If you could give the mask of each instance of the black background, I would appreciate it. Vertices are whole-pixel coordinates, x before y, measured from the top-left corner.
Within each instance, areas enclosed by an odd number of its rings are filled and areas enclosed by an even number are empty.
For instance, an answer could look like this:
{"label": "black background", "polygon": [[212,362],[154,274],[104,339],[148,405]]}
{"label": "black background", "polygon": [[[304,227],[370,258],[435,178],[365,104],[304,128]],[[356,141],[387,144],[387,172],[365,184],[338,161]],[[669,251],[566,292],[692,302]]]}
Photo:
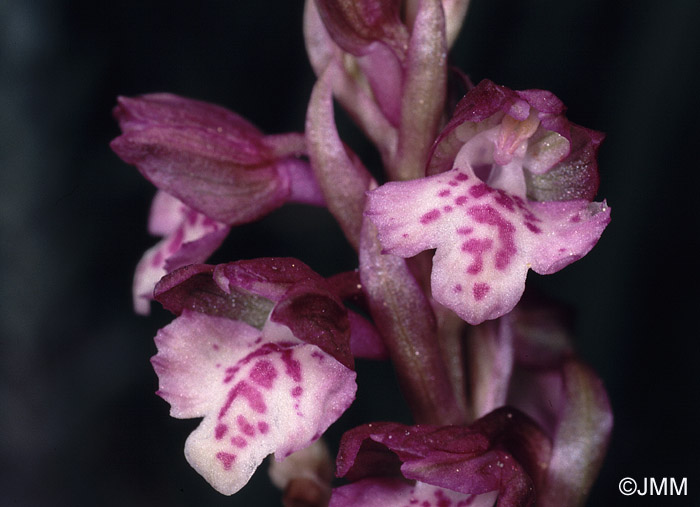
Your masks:
{"label": "black background", "polygon": [[[151,336],[171,318],[158,308],[149,319],[132,315],[130,295],[131,273],[142,252],[156,241],[144,230],[153,187],[111,153],[107,142],[119,133],[110,113],[117,95],[167,91],[226,105],[270,133],[301,131],[314,76],[305,58],[301,28],[302,2],[218,1],[187,2],[3,0],[0,4],[0,330],[0,494],[3,505],[119,506],[278,505],[279,496],[261,470],[243,491],[230,499],[217,494],[184,462],[183,441],[198,422],[170,419],[167,404],[153,394],[158,382],[147,359],[156,351]],[[617,421],[610,450],[589,505],[700,505],[698,388],[700,349],[697,332],[699,223],[697,209],[699,126],[697,87],[700,3],[690,0],[643,1],[575,0],[474,0],[451,60],[477,82],[486,77],[515,89],[542,88],[555,92],[567,105],[570,120],[608,134],[600,154],[601,198],[607,198],[614,218],[597,247],[586,258],[550,277],[530,276],[530,283],[577,309],[576,346],[608,386]],[[297,256],[325,275],[354,267],[354,257],[326,211],[291,205],[254,224],[236,228],[213,260],[217,262],[267,255]],[[368,419],[406,418],[389,370],[370,363],[361,363],[359,400],[338,426],[350,426]],[[688,497],[625,498],[617,490],[618,481],[624,477],[688,478]],[[377,159],[357,146],[369,165]]]}

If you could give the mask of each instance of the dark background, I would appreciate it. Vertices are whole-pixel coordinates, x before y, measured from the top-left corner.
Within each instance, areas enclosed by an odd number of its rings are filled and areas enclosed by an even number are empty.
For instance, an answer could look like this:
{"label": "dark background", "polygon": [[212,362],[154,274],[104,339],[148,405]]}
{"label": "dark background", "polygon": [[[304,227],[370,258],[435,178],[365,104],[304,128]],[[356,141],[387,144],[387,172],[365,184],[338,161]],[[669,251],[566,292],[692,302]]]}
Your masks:
{"label": "dark background", "polygon": [[[132,315],[130,293],[132,271],[142,252],[155,242],[144,228],[154,188],[108,150],[108,141],[119,133],[110,113],[117,96],[165,90],[225,105],[272,134],[301,129],[314,76],[305,58],[301,28],[302,2],[220,1],[187,2],[3,0],[0,4],[0,486],[0,504],[26,506],[277,505],[280,498],[261,470],[248,487],[231,499],[217,494],[187,465],[182,454],[183,441],[198,422],[170,419],[167,404],[153,394],[158,382],[147,360],[156,351],[151,338],[171,318],[158,308],[149,319]],[[555,276],[529,278],[533,284],[577,309],[577,348],[607,384],[617,421],[609,453],[589,505],[700,505],[698,386],[700,351],[697,328],[699,224],[697,206],[699,133],[697,85],[700,4],[694,0],[637,1],[581,0],[474,0],[452,60],[476,81],[486,77],[515,89],[542,88],[555,92],[569,107],[569,119],[608,134],[600,154],[601,190],[612,208],[613,221],[592,253]],[[355,267],[353,257],[326,211],[292,205],[255,224],[236,228],[214,260],[219,262],[264,255],[295,255],[324,274]],[[361,363],[359,400],[338,426],[374,419],[405,417],[390,372],[372,363]],[[625,498],[617,491],[618,480],[624,477],[688,478],[688,497]]]}

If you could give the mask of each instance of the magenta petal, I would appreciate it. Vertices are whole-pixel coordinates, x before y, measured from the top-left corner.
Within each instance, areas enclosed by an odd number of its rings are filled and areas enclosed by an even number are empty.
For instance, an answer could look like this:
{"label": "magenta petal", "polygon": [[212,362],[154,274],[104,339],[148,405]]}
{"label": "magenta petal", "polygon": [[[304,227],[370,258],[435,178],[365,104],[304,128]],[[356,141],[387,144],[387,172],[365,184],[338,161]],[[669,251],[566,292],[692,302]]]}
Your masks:
{"label": "magenta petal", "polygon": [[489,186],[479,179],[471,166],[465,163],[467,167],[408,182],[390,182],[369,193],[366,214],[377,227],[380,241],[386,253],[409,258],[424,250],[435,248],[431,284],[435,300],[453,310],[462,318],[472,324],[499,317],[512,309],[521,297],[528,269],[544,274],[553,273],[586,254],[596,243],[609,220],[610,209],[604,204],[575,201],[537,203]]}
{"label": "magenta petal", "polygon": [[334,489],[329,507],[403,507],[407,506],[428,507],[441,507],[445,506],[458,507],[491,507],[495,504],[497,496],[496,491],[480,495],[469,495],[427,484],[421,482],[409,483],[404,480],[396,478],[372,478],[363,480]]}
{"label": "magenta petal", "polygon": [[285,327],[270,322],[260,331],[242,322],[185,311],[181,316],[160,331],[156,338],[159,353],[151,360],[160,380],[159,394],[171,404],[171,415],[178,418],[204,417],[202,422],[186,441],[185,450],[186,459],[218,492],[231,495],[245,485],[257,467],[267,455],[274,452],[278,460],[312,443],[340,416],[353,400],[356,388],[354,372],[346,368],[316,347],[300,341]]}
{"label": "magenta petal", "polygon": [[[318,194],[314,195],[310,172],[297,169],[298,165],[307,164],[295,157],[301,154],[299,142],[288,136],[265,136],[243,118],[221,107],[168,94],[153,94],[135,98],[120,97],[114,112],[124,133],[112,141],[111,147],[125,162],[135,165],[143,175],[159,188],[173,195],[194,209],[212,218],[230,225],[256,220],[293,198],[313,203],[320,203]],[[305,174],[309,185],[292,185],[291,180]],[[303,150],[303,137],[296,135],[300,141]],[[298,196],[294,196],[292,191],[296,188]]]}
{"label": "magenta petal", "polygon": [[217,266],[216,272],[214,276],[218,284],[227,290],[237,288],[276,302],[282,301],[286,292],[296,284],[319,285],[325,287],[325,280],[304,263],[294,258],[259,258],[248,260],[243,260]]}
{"label": "magenta petal", "polygon": [[516,409],[502,408],[489,414],[469,426],[436,426],[428,425],[406,426],[395,423],[374,423],[358,427],[344,434],[337,461],[338,474],[354,481],[376,476],[396,476],[399,470],[404,477],[466,494],[479,494],[498,491],[500,505],[527,505],[534,500],[533,480],[540,481],[543,470],[541,464],[549,462],[551,447],[548,439],[533,421]]}
{"label": "magenta petal", "polygon": [[213,316],[220,316],[245,322],[259,328],[269,319],[288,327],[297,339],[317,346],[347,367],[352,368],[354,363],[350,347],[350,328],[345,307],[324,279],[299,260],[289,258],[263,258],[218,265],[213,268],[205,266],[189,266],[166,277],[156,288],[156,297],[165,307],[177,314],[188,308]]}
{"label": "magenta petal", "polygon": [[184,265],[204,262],[221,244],[229,233],[229,227],[189,208],[181,202],[160,191],[154,199],[148,228],[153,232],[167,235],[167,237],[146,252],[137,266],[133,284],[134,307],[137,313],[148,315],[155,285],[164,275]]}

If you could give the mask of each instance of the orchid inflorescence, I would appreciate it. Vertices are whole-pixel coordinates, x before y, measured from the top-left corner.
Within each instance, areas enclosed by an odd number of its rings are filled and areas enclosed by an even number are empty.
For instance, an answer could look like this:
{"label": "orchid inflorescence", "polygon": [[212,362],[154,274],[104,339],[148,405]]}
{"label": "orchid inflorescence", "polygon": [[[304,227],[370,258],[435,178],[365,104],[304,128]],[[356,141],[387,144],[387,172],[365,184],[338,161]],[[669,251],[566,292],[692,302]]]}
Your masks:
{"label": "orchid inflorescence", "polygon": [[[243,488],[266,456],[275,453],[269,475],[284,491],[287,506],[302,498],[307,505],[420,506],[582,505],[601,465],[613,422],[607,395],[595,373],[574,354],[560,308],[523,294],[528,270],[550,275],[589,253],[611,218],[606,202],[593,202],[598,189],[597,152],[603,135],[567,121],[561,100],[544,90],[514,91],[485,79],[475,86],[464,75],[448,66],[447,54],[465,18],[468,0],[307,0],[304,18],[305,43],[317,78],[308,106],[304,133],[266,135],[240,116],[221,107],[167,93],[120,99],[114,113],[123,131],[111,148],[157,187],[148,229],[163,239],[143,256],[136,270],[133,295],[136,312],[147,315],[153,298],[177,317],[154,338],[158,351],[151,361],[159,379],[158,394],[170,404],[173,418],[203,418],[184,444],[186,460],[218,491],[229,496]],[[214,265],[204,264],[235,226],[254,221],[291,202],[328,208],[357,255],[359,269],[324,278],[298,259],[259,258]],[[347,431],[340,442],[333,484],[329,452],[320,438],[353,402],[356,392],[355,358],[391,361],[415,425],[375,421]],[[338,136],[332,100],[336,99],[376,148],[381,159],[383,185]],[[454,82],[467,91],[460,101],[450,99]]]}

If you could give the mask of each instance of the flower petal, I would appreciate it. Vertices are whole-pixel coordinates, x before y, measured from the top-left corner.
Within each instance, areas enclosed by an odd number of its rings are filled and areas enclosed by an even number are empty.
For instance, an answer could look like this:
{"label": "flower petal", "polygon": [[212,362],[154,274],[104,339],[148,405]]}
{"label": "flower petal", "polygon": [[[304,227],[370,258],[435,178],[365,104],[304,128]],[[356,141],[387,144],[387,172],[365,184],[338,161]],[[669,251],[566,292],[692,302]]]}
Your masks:
{"label": "flower petal", "polygon": [[461,493],[420,482],[410,483],[398,478],[370,478],[334,489],[329,507],[353,507],[357,506],[370,507],[402,507],[410,505],[425,507],[440,507],[444,506],[465,507],[491,507],[495,504],[498,493],[494,491],[480,495],[470,495]]}
{"label": "flower petal", "polygon": [[[236,114],[221,107],[169,94],[153,94],[135,98],[120,97],[114,112],[124,133],[111,142],[112,149],[126,162],[136,166],[143,175],[156,186],[178,198],[192,208],[214,219],[231,225],[249,222],[260,218],[291,199],[317,204],[321,201],[316,184],[306,162],[297,158],[303,145],[303,136],[265,136],[251,124]],[[309,181],[291,183],[292,178],[303,178]]]}
{"label": "flower petal", "polygon": [[171,415],[180,418],[204,417],[203,421],[187,440],[185,450],[186,460],[218,491],[229,496],[245,485],[257,467],[267,455],[274,452],[277,459],[281,459],[313,442],[340,416],[353,400],[356,389],[354,372],[343,366],[317,347],[300,341],[285,327],[269,321],[261,331],[239,321],[187,311],[159,332],[156,338],[158,353],[152,360],[160,381],[159,394],[171,404]]}
{"label": "flower petal", "polygon": [[377,227],[380,241],[386,253],[409,258],[426,249],[436,248],[431,281],[434,299],[451,309],[468,322],[474,324],[503,315],[513,308],[523,293],[527,271],[531,268],[542,274],[553,273],[586,254],[598,240],[609,220],[610,209],[603,203],[590,203],[582,200],[559,202],[536,203],[487,185],[477,177],[472,166],[458,158],[456,163],[462,167],[426,178],[405,182],[390,182],[369,193],[366,214]]}
{"label": "flower petal", "polygon": [[193,210],[175,198],[163,192],[158,192],[153,203],[149,225],[150,232],[163,233],[168,236],[146,252],[137,266],[134,277],[133,288],[134,307],[137,313],[145,315],[149,313],[154,288],[159,280],[168,273],[184,265],[204,262],[222,243],[230,231],[230,227]]}
{"label": "flower petal", "polygon": [[376,476],[398,476],[399,470],[403,477],[463,493],[477,495],[497,490],[502,505],[525,505],[535,499],[532,479],[540,480],[543,471],[542,464],[549,462],[551,447],[548,439],[530,418],[516,410],[506,407],[493,412],[478,420],[470,426],[441,426],[425,425],[407,426],[395,423],[373,423],[358,427],[344,434],[337,461],[338,474],[354,481]]}

